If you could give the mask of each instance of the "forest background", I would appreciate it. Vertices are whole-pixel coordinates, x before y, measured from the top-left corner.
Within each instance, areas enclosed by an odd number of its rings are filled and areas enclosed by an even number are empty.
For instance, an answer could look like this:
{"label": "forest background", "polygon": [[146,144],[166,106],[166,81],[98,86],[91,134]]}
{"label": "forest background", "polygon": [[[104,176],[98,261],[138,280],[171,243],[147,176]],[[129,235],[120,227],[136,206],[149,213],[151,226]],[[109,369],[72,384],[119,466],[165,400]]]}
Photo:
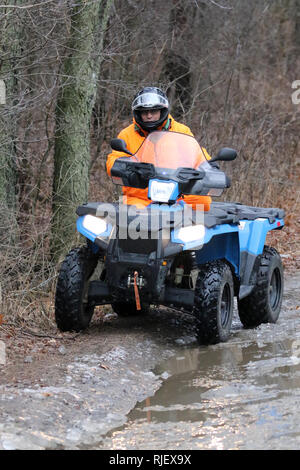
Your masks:
{"label": "forest background", "polygon": [[110,139],[131,122],[131,102],[136,92],[144,85],[160,86],[169,97],[173,117],[189,126],[200,143],[213,155],[223,146],[234,147],[238,152],[237,161],[221,165],[232,179],[232,187],[224,193],[223,199],[264,207],[283,207],[287,213],[285,230],[271,235],[273,245],[282,253],[286,268],[292,270],[300,267],[299,235],[300,223],[300,148],[299,144],[300,84],[300,0],[102,0],[0,0],[0,84],[0,119],[0,300],[1,304],[0,323],[16,324],[53,325],[53,301],[57,271],[61,260],[71,246],[78,243],[75,227],[76,207],[86,201],[112,201],[118,199],[119,191],[106,176],[105,161],[110,149]]}

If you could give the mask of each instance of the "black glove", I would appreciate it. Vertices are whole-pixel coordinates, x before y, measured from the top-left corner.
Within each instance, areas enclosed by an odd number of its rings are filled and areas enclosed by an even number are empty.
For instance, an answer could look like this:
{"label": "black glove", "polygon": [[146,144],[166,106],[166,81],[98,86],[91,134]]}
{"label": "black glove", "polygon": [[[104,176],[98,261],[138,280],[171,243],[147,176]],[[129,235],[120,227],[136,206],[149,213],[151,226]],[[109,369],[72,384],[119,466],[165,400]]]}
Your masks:
{"label": "black glove", "polygon": [[131,161],[126,158],[121,157],[121,158],[116,159],[111,170],[111,176],[114,177],[121,178],[123,186],[133,187],[143,189],[147,188],[148,184],[149,178],[154,176],[155,172],[154,168],[152,164],[136,162]]}
{"label": "black glove", "polygon": [[140,184],[140,176],[134,169],[128,168],[125,174],[124,175],[124,182],[126,186],[135,187],[139,188]]}

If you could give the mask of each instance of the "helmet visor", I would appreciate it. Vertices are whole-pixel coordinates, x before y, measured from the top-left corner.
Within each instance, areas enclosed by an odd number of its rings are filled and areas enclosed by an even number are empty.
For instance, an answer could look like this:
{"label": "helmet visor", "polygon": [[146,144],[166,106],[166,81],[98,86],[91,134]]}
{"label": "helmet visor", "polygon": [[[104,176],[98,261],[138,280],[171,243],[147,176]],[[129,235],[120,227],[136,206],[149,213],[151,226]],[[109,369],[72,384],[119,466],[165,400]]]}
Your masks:
{"label": "helmet visor", "polygon": [[150,93],[144,93],[140,95],[135,98],[132,104],[132,110],[138,110],[144,108],[155,109],[168,108],[168,100],[164,97],[158,94],[149,92]]}

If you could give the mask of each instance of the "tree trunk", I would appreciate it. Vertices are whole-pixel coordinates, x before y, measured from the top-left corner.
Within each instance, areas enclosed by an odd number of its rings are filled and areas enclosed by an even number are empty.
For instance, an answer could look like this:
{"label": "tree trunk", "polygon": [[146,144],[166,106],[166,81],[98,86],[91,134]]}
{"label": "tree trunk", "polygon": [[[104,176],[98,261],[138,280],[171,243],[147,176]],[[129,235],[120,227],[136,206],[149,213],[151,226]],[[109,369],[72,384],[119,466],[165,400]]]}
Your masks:
{"label": "tree trunk", "polygon": [[299,54],[300,48],[300,0],[295,0],[295,19],[294,38],[296,52],[298,52]]}
{"label": "tree trunk", "polygon": [[74,241],[76,216],[75,210],[78,205],[87,201],[88,195],[90,155],[90,125],[92,110],[95,102],[97,87],[96,85],[102,59],[103,38],[108,19],[111,0],[88,1],[82,0],[77,2],[75,7],[71,7],[71,27],[67,50],[71,51],[69,56],[65,60],[63,71],[63,77],[56,108],[56,122],[53,191],[53,214],[51,248],[51,253],[54,260],[59,260],[70,248]]}
{"label": "tree trunk", "polygon": [[171,44],[164,54],[164,62],[163,75],[169,80],[169,86],[167,93],[172,106],[172,114],[175,119],[182,119],[189,110],[191,103],[191,69],[189,56],[178,46],[183,41],[190,46],[189,36],[190,32],[190,20],[193,15],[194,10],[194,6],[190,5],[188,9],[180,2],[173,0],[169,18],[169,36],[171,38]]}

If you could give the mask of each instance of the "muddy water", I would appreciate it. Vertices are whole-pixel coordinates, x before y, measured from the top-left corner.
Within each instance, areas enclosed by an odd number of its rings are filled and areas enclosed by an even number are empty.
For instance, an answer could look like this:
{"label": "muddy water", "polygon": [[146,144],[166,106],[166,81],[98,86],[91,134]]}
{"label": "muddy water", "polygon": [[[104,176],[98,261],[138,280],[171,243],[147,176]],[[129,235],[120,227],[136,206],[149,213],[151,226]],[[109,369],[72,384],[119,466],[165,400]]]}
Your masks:
{"label": "muddy water", "polygon": [[243,329],[236,314],[232,335],[229,342],[213,346],[199,348],[192,339],[189,345],[178,342],[176,354],[158,365],[153,372],[163,378],[162,385],[154,395],[137,404],[128,415],[126,424],[109,433],[98,445],[98,449],[300,449],[300,274],[286,281],[283,308],[278,324],[272,325],[263,325],[253,330]]}

